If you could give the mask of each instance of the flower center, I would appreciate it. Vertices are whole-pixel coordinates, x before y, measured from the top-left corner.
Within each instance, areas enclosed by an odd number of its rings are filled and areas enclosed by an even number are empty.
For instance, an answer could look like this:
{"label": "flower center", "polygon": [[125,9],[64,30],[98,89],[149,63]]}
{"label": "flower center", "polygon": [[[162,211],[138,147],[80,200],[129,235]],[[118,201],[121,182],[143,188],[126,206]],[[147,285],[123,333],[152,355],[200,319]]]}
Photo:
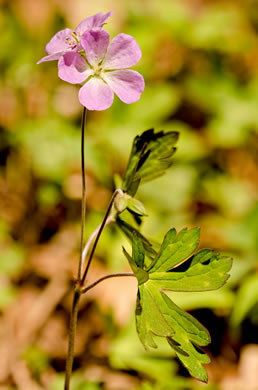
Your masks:
{"label": "flower center", "polygon": [[74,31],[71,35],[73,36],[71,37],[67,37],[65,40],[66,44],[74,49],[77,45],[79,42],[79,40],[75,32]]}
{"label": "flower center", "polygon": [[77,42],[73,39],[68,37],[68,39],[67,37],[65,41],[66,43],[66,44],[70,46],[75,46],[73,45],[77,46]]}
{"label": "flower center", "polygon": [[94,76],[99,77],[101,77],[101,75],[103,72],[103,70],[101,66],[97,65],[94,69]]}

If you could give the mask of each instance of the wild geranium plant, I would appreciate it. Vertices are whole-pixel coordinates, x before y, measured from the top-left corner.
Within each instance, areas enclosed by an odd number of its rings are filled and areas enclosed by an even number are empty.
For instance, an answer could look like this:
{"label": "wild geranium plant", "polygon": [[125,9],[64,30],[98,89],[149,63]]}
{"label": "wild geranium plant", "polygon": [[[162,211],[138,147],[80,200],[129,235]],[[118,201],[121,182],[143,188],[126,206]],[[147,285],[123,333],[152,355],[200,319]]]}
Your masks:
{"label": "wild geranium plant", "polygon": [[[74,293],[70,324],[68,353],[66,367],[65,390],[69,390],[73,363],[74,347],[79,301],[81,296],[104,280],[113,277],[132,276],[137,278],[138,288],[136,307],[136,328],[140,339],[145,348],[157,348],[155,336],[164,337],[174,350],[176,355],[192,376],[204,382],[208,380],[206,371],[203,365],[209,363],[209,357],[197,347],[206,346],[210,341],[209,333],[195,318],[181,309],[166,295],[165,291],[182,291],[187,292],[215,290],[221,287],[229,277],[228,273],[231,267],[232,260],[209,249],[198,250],[200,228],[184,229],[177,233],[176,228],[171,228],[166,234],[158,250],[152,246],[151,241],[140,232],[141,223],[146,214],[144,206],[135,196],[140,185],[159,177],[171,166],[178,136],[177,132],[156,132],[152,129],[145,131],[134,139],[128,165],[123,179],[114,192],[102,223],[96,229],[85,244],[84,239],[85,212],[86,208],[84,148],[84,131],[87,110],[105,110],[111,106],[114,98],[114,93],[124,102],[128,104],[138,101],[144,89],[144,78],[137,72],[127,68],[136,64],[141,57],[141,51],[134,38],[126,34],[118,34],[109,44],[110,36],[102,27],[113,12],[105,14],[99,13],[82,21],[75,31],[65,29],[56,34],[46,46],[47,56],[42,58],[39,63],[52,60],[58,60],[58,75],[62,80],[75,84],[83,84],[79,91],[79,100],[83,106],[81,147],[82,165],[82,206],[80,258],[77,277],[74,287]],[[128,253],[123,247],[123,251],[133,272],[109,274],[89,285],[86,279],[100,236],[105,226],[110,222],[115,223],[129,239],[132,245],[132,252]],[[129,224],[124,218],[129,211],[133,219]]]}

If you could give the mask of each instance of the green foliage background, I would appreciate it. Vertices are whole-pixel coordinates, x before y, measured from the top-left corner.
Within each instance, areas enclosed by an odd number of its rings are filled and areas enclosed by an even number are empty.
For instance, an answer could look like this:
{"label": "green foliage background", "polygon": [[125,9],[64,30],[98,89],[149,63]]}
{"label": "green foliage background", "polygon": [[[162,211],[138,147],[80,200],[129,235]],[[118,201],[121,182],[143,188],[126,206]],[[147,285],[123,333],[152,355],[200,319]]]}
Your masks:
{"label": "green foliage background", "polygon": [[[100,222],[113,189],[113,176],[117,173],[122,176],[127,164],[133,138],[144,130],[153,127],[157,130],[180,131],[174,163],[165,176],[142,186],[137,196],[144,204],[148,215],[142,228],[144,233],[160,242],[169,228],[201,227],[201,247],[208,247],[235,258],[229,281],[221,290],[202,293],[167,293],[181,307],[192,312],[210,331],[213,343],[205,349],[213,361],[207,368],[210,379],[207,389],[225,389],[229,373],[234,372],[234,386],[247,386],[240,374],[244,351],[257,342],[258,276],[257,272],[258,226],[257,186],[258,180],[258,37],[258,6],[256,1],[204,0],[121,1],[97,0],[91,5],[79,0],[71,2],[18,0],[11,2],[2,0],[0,15],[1,36],[0,127],[0,272],[1,346],[8,340],[9,323],[17,323],[18,328],[32,327],[32,336],[25,338],[19,347],[15,361],[24,362],[30,382],[25,383],[15,375],[16,368],[1,369],[0,380],[7,389],[30,389],[34,385],[44,388],[61,389],[65,355],[64,348],[55,353],[42,338],[45,331],[57,317],[66,325],[69,311],[70,297],[62,296],[36,328],[11,315],[17,306],[24,304],[24,298],[29,290],[39,299],[53,281],[63,278],[67,284],[73,277],[78,257],[80,213],[80,126],[81,108],[77,100],[78,87],[66,84],[57,78],[56,62],[35,65],[43,55],[45,45],[55,32],[67,26],[74,27],[84,18],[97,12],[115,10],[106,27],[112,37],[121,31],[133,35],[142,49],[142,58],[135,68],[145,76],[146,88],[140,101],[127,107],[116,98],[111,109],[104,112],[89,112],[86,135],[86,152],[88,205],[86,230],[88,235]],[[88,322],[86,336],[81,332],[76,364],[79,373],[74,380],[74,389],[198,389],[200,384],[187,378],[187,374],[177,363],[171,351],[162,341],[158,352],[146,353],[137,338],[133,321],[133,306],[129,305],[124,319],[118,321],[116,303],[103,304],[101,295],[90,295],[83,302],[80,321]],[[120,247],[127,244],[125,238],[115,229],[108,227],[101,240],[95,261],[95,273],[128,269]],[[120,385],[109,379],[112,375],[121,379]],[[60,339],[65,345],[67,334],[65,329]],[[93,331],[96,321],[98,331]]]}

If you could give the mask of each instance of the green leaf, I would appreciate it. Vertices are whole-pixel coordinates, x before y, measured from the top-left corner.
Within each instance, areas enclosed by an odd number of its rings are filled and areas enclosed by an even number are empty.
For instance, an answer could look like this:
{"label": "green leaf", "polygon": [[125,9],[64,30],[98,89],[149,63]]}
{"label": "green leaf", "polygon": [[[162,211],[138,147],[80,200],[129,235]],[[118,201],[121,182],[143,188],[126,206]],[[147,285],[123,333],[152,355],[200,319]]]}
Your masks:
{"label": "green leaf", "polygon": [[160,292],[154,283],[150,280],[139,286],[139,292],[136,311],[136,322],[138,335],[145,348],[151,347],[156,349],[156,344],[153,338],[154,335],[164,337],[166,337],[170,345],[175,351],[175,353],[189,371],[191,375],[200,380],[207,382],[207,375],[205,370],[201,364],[206,364],[210,361],[207,355],[198,351],[193,344],[203,346],[207,345],[210,341],[210,337],[208,332],[200,323],[187,313],[176,306],[164,293]]}
{"label": "green leaf", "polygon": [[143,268],[144,266],[144,260],[145,256],[144,249],[141,239],[139,235],[137,232],[133,232],[133,258],[135,262],[138,267]]}
{"label": "green leaf", "polygon": [[147,182],[156,178],[164,174],[166,169],[170,167],[172,163],[172,157],[176,149],[174,146],[178,138],[178,132],[169,132],[165,133],[162,131],[155,133],[153,128],[144,132],[140,136],[136,136],[134,140],[130,157],[126,172],[123,181],[122,190],[132,196],[134,196],[139,186],[140,182]]}
{"label": "green leaf", "polygon": [[148,289],[148,282],[139,286],[138,295],[136,309],[136,326],[139,337],[145,348],[148,349],[148,347],[157,348],[157,346],[153,338],[154,335],[164,337],[171,337],[174,333],[173,328],[169,325],[159,307],[153,295],[152,289]]}
{"label": "green leaf", "polygon": [[124,247],[122,248],[123,252],[123,253],[127,259],[129,264],[131,268],[135,275],[137,273],[137,269],[138,269],[137,265],[136,265],[134,260],[133,262],[133,259],[128,253]]}
{"label": "green leaf", "polygon": [[116,216],[116,221],[119,227],[131,242],[133,241],[133,233],[136,232],[141,239],[145,251],[149,258],[153,259],[157,254],[157,253],[152,246],[151,242],[146,238],[135,228],[128,223],[124,221],[118,216]]}
{"label": "green leaf", "polygon": [[176,334],[171,338],[167,338],[170,345],[175,351],[177,356],[188,370],[192,376],[202,381],[207,382],[208,378],[205,370],[202,365],[210,362],[209,358],[205,353],[198,351],[194,345],[207,346],[210,342],[210,336],[206,328],[201,325],[196,319],[175,305],[164,293],[160,293],[160,295],[163,299],[165,305],[163,309],[164,316],[174,329]]}
{"label": "green leaf", "polygon": [[231,268],[232,264],[232,259],[227,257],[223,257],[209,249],[205,249],[200,251],[195,255],[183,264],[189,268],[183,271],[178,270],[178,268],[174,268],[171,272],[152,272],[150,275],[150,279],[154,281],[158,287],[165,290],[180,291],[205,291],[217,289],[224,285],[229,276],[227,273]]}
{"label": "green leaf", "polygon": [[123,252],[129,263],[131,267],[131,268],[135,275],[137,279],[138,283],[138,285],[140,285],[146,282],[149,278],[149,274],[144,270],[138,267],[137,266],[133,258],[129,255],[125,249],[126,248],[123,248]]}
{"label": "green leaf", "polygon": [[193,253],[193,252],[197,247],[199,243],[200,229],[196,228],[190,230],[184,229],[180,231],[177,236],[176,231],[173,227],[166,235],[163,242],[159,253],[155,261],[150,268],[151,272],[160,271],[167,271],[180,263]]}
{"label": "green leaf", "polygon": [[210,363],[209,357],[204,353],[198,350],[195,346],[206,346],[210,341],[209,333],[198,321],[178,307],[162,290],[185,291],[203,291],[216,289],[222,286],[228,278],[227,272],[231,269],[232,259],[220,256],[209,249],[202,250],[189,258],[198,245],[199,239],[199,228],[189,230],[183,229],[177,236],[176,229],[171,229],[166,235],[160,249],[151,266],[146,268],[144,258],[144,246],[141,242],[141,236],[134,230],[133,235],[133,253],[132,258],[127,254],[129,262],[138,279],[137,275],[140,267],[147,275],[139,284],[136,312],[136,322],[138,335],[145,348],[151,347],[156,348],[154,336],[166,337],[169,344],[175,351],[177,356],[189,371],[191,375],[202,381],[207,382],[207,374],[202,364]]}
{"label": "green leaf", "polygon": [[124,248],[123,247],[123,252],[125,255],[137,279],[139,285],[146,282],[149,278],[149,276],[148,272],[143,269],[145,256],[144,249],[142,242],[139,235],[135,232],[133,232],[133,250],[132,257],[128,254]]}

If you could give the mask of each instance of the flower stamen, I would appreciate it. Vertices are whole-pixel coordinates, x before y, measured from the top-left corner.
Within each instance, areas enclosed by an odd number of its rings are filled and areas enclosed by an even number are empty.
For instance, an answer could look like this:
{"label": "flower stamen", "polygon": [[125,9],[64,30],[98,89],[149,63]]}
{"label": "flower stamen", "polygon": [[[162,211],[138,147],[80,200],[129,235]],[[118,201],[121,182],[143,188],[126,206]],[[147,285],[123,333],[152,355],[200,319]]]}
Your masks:
{"label": "flower stamen", "polygon": [[96,77],[100,77],[103,70],[101,67],[97,67],[95,70],[94,74]]}
{"label": "flower stamen", "polygon": [[72,34],[71,34],[75,39],[77,43],[79,43],[79,39],[76,34],[76,32],[72,32]]}

